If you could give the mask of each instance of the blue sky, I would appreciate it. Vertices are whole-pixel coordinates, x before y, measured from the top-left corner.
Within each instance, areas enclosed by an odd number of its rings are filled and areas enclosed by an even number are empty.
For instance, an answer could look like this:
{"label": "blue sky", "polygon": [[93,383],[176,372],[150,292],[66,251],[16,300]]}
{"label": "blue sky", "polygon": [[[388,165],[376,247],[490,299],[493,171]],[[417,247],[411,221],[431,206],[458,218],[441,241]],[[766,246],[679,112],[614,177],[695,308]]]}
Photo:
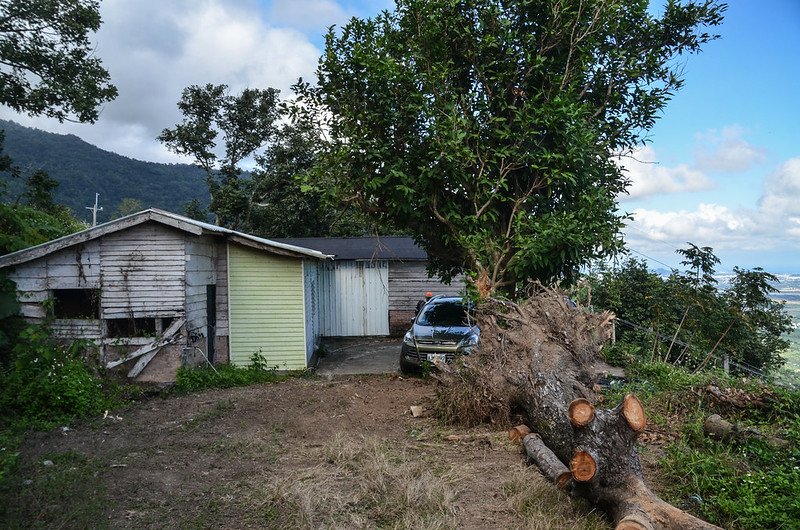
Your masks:
{"label": "blue sky", "polygon": [[[731,0],[720,34],[722,38],[707,45],[701,54],[683,59],[686,87],[674,97],[651,133],[648,145],[622,161],[633,179],[630,196],[622,198],[621,209],[635,215],[625,234],[632,251],[654,258],[653,266],[677,266],[679,259],[674,250],[689,241],[701,246],[712,246],[723,261],[720,269],[762,266],[774,272],[800,272],[800,48],[800,0]],[[51,120],[16,115],[7,109],[0,109],[0,116],[53,132],[75,134],[96,146],[138,159],[165,162],[187,162],[167,152],[155,139],[161,130],[180,120],[176,105],[182,88],[191,84],[226,83],[233,89],[273,86],[285,92],[299,76],[311,80],[323,45],[322,34],[330,24],[342,24],[351,16],[372,16],[394,4],[383,0],[342,1],[328,0],[136,0],[104,0],[100,6],[104,24],[95,39],[97,54],[105,63],[121,93],[118,99],[106,105],[97,124],[59,124]]]}

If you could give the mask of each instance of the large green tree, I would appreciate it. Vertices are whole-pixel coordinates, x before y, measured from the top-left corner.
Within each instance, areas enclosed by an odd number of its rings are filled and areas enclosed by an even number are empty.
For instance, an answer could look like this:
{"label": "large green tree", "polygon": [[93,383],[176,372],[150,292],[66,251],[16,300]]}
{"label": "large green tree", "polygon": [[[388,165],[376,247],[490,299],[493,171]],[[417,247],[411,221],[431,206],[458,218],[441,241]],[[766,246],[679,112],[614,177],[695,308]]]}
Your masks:
{"label": "large green tree", "polygon": [[110,77],[95,54],[95,49],[88,36],[100,28],[99,2],[90,0],[0,0],[0,103],[20,112],[82,122],[95,122],[99,115],[98,106],[117,97],[117,90],[110,82]]}
{"label": "large green tree", "polygon": [[316,114],[330,140],[325,163],[319,166],[317,186],[413,233],[432,258],[432,270],[445,276],[466,269],[481,292],[511,291],[531,278],[546,281],[571,278],[583,263],[617,252],[623,245],[619,232],[625,215],[617,211],[617,196],[626,190],[628,179],[612,158],[638,145],[671,96],[682,84],[680,55],[694,52],[714,37],[703,30],[721,23],[724,6],[711,1],[668,2],[660,16],[650,14],[648,0],[398,0],[395,9],[368,20],[352,19],[342,30],[330,30],[318,71],[318,88],[305,87],[303,105]]}

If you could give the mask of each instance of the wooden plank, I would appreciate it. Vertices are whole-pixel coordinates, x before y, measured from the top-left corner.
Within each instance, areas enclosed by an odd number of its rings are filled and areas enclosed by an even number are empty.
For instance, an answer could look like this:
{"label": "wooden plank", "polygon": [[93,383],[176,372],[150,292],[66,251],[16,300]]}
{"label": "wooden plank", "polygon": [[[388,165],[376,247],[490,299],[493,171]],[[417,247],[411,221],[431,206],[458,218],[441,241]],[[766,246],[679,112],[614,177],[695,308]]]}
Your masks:
{"label": "wooden plank", "polygon": [[21,292],[28,291],[39,291],[47,289],[47,282],[45,278],[19,277],[12,280],[16,283],[16,290]]}
{"label": "wooden plank", "polygon": [[103,325],[101,320],[89,319],[54,319],[49,326],[54,335],[67,338],[75,338],[98,339],[103,336]]}
{"label": "wooden plank", "polygon": [[49,291],[45,290],[46,291],[30,291],[18,293],[18,300],[22,303],[28,302],[33,303],[41,303],[52,297]]}
{"label": "wooden plank", "polygon": [[20,313],[23,317],[30,318],[44,318],[47,316],[46,311],[41,305],[35,304],[21,303],[20,309]]}
{"label": "wooden plank", "polygon": [[[181,318],[175,320],[164,332],[161,336],[142,346],[133,352],[126,355],[115,361],[107,362],[106,368],[113,368],[122,364],[130,360],[146,354],[156,349],[156,351],[169,342],[185,323],[185,319]],[[129,373],[128,377],[135,377]]]}

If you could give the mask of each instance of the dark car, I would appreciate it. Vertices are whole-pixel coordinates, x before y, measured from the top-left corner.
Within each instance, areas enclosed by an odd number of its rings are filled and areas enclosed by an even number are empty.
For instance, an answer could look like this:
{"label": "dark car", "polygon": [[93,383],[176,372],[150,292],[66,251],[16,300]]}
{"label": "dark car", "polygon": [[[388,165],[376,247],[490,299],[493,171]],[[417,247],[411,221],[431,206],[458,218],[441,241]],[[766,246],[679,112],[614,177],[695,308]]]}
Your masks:
{"label": "dark car", "polygon": [[458,297],[440,297],[433,298],[423,306],[413,321],[411,329],[404,335],[400,358],[400,369],[404,373],[419,369],[423,362],[432,362],[438,359],[445,362],[451,362],[456,355],[470,355],[479,342],[480,331],[473,318],[471,304]]}

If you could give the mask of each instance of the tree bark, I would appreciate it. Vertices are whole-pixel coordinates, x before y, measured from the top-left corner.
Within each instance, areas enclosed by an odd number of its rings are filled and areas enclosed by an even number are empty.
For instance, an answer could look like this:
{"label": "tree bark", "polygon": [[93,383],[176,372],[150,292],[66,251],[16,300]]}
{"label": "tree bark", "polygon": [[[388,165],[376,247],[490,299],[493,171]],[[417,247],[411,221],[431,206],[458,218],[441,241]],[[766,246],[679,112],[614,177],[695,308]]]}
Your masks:
{"label": "tree bark", "polygon": [[[560,487],[571,484],[573,493],[586,497],[608,513],[618,529],[717,528],[661,500],[644,484],[641,465],[635,445],[638,436],[646,426],[646,414],[640,402],[632,393],[612,409],[597,408],[598,397],[594,389],[602,363],[598,354],[610,335],[612,315],[587,313],[570,306],[561,293],[544,289],[522,304],[491,300],[479,307],[478,322],[481,329],[480,354],[465,359],[462,365],[449,366],[439,377],[442,384],[436,404],[455,410],[449,399],[471,404],[463,410],[490,415],[479,419],[500,423],[519,418],[533,431],[523,439],[529,461],[534,462],[544,475]],[[474,424],[479,418],[466,417],[459,420]],[[486,406],[474,406],[482,400]]]}
{"label": "tree bark", "polygon": [[715,414],[708,417],[704,423],[704,433],[711,438],[722,441],[728,441],[737,443],[741,443],[749,439],[756,438],[765,440],[768,444],[777,449],[788,449],[791,445],[790,441],[777,437],[765,435],[755,428],[750,427],[746,427],[740,424],[734,424],[724,420],[719,414]]}

